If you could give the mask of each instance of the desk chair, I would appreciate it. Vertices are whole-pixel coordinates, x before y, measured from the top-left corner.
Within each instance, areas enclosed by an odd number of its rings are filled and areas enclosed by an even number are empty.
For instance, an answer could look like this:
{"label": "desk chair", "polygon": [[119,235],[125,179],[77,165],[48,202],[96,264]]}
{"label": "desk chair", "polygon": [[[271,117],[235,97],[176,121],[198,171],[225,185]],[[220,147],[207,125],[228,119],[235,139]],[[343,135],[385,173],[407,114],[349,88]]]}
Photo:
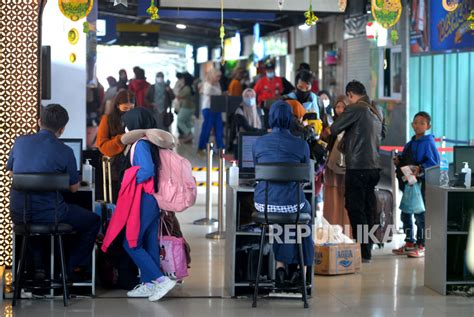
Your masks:
{"label": "desk chair", "polygon": [[[15,306],[17,300],[20,296],[22,285],[23,273],[26,260],[26,252],[29,238],[36,236],[49,236],[58,238],[61,261],[62,285],[51,280],[50,288],[63,288],[63,298],[64,306],[67,306],[68,296],[68,290],[66,282],[66,271],[63,240],[63,235],[74,233],[72,226],[68,224],[59,223],[57,218],[58,210],[59,192],[69,190],[69,174],[15,174],[13,177],[12,189],[25,193],[23,217],[23,224],[18,224],[13,226],[14,235],[22,236],[23,238],[21,249],[21,254],[17,270],[15,275],[14,292],[12,306]],[[53,224],[37,224],[29,222],[26,215],[29,203],[29,194],[32,192],[38,193],[47,192],[56,192],[55,221]]]}
{"label": "desk chair", "polygon": [[[256,181],[266,181],[265,194],[265,212],[257,212],[252,215],[253,221],[262,226],[261,235],[259,257],[256,280],[254,286],[253,305],[254,309],[257,305],[258,290],[263,258],[264,244],[265,236],[269,226],[274,224],[283,225],[296,225],[296,238],[298,247],[300,271],[302,278],[301,290],[304,304],[304,308],[308,308],[306,282],[306,276],[304,273],[304,267],[303,252],[300,228],[301,225],[308,225],[311,221],[311,214],[305,213],[301,214],[300,205],[300,197],[303,183],[311,181],[311,167],[309,164],[291,163],[275,163],[271,164],[257,164],[255,168],[256,177]],[[268,189],[269,182],[275,182],[284,183],[295,182],[298,184],[297,198],[297,213],[268,213]]]}

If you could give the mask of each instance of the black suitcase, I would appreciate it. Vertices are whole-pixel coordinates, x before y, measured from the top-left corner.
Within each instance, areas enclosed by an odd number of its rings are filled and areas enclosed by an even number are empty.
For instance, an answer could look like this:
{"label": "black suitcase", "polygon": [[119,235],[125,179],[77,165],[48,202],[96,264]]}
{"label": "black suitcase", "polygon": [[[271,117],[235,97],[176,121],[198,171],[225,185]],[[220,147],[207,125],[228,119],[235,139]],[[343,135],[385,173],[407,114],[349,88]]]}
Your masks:
{"label": "black suitcase", "polygon": [[[394,212],[394,201],[393,194],[390,190],[377,188],[375,189],[376,203],[374,210],[373,224],[379,226],[375,232],[375,236],[378,241],[377,245],[381,248],[383,247],[385,242],[391,242],[393,238]],[[387,230],[388,232],[387,237],[386,234]]]}

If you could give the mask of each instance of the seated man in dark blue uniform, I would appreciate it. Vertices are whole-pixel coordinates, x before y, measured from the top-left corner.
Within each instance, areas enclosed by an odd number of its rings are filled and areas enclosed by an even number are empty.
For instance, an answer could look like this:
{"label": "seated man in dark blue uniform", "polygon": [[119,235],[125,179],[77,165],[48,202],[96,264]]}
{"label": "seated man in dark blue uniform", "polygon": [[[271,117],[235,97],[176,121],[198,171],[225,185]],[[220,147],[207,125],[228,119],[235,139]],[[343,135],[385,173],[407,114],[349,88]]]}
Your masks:
{"label": "seated man in dark blue uniform", "polygon": [[[269,124],[272,130],[271,133],[261,137],[257,140],[254,148],[254,158],[255,164],[264,163],[310,163],[310,153],[308,144],[302,139],[291,134],[290,130],[293,120],[293,116],[291,108],[285,101],[277,101],[271,107],[269,117]],[[277,286],[282,286],[287,279],[293,284],[297,284],[300,277],[297,269],[298,263],[298,256],[297,245],[293,243],[280,243],[276,239],[273,243],[274,256],[277,263],[276,278]],[[268,212],[287,213],[297,213],[297,183],[270,183],[268,187],[268,203],[269,207]],[[311,233],[310,235],[302,238],[303,254],[305,266],[312,266],[314,259],[314,246]],[[259,182],[256,187],[254,195],[255,206],[258,212],[264,212],[265,196],[265,182]],[[311,206],[305,197],[303,190],[301,190],[300,204],[300,209],[302,213],[311,213]],[[283,235],[280,240],[284,241]]]}
{"label": "seated man in dark blue uniform", "polygon": [[[32,173],[69,173],[71,192],[76,192],[79,188],[80,179],[77,170],[77,164],[72,149],[62,143],[58,138],[62,135],[69,120],[68,112],[61,106],[57,104],[51,104],[41,109],[40,122],[40,130],[37,134],[21,136],[17,138],[11,151],[7,165],[7,169],[11,174]],[[67,264],[69,276],[73,275],[82,267],[90,265],[91,256],[94,243],[100,227],[100,218],[90,211],[74,205],[67,205],[60,194],[58,212],[58,222],[71,225],[77,234],[72,245],[68,245],[66,250],[69,254]],[[30,194],[29,208],[26,216],[28,222],[37,223],[55,223],[56,192]],[[11,217],[14,224],[23,224],[24,202],[24,193],[11,190]]]}

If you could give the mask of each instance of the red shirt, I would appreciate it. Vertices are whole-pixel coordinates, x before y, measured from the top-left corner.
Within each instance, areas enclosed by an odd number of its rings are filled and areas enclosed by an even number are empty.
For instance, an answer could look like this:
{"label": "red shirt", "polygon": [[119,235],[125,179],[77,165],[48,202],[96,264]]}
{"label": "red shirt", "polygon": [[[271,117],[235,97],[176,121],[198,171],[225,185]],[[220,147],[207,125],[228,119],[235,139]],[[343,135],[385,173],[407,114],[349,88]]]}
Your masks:
{"label": "red shirt", "polygon": [[254,88],[255,91],[258,97],[258,105],[265,101],[275,99],[283,93],[283,85],[281,77],[274,76],[276,77],[270,79],[266,76],[260,79],[259,79]]}

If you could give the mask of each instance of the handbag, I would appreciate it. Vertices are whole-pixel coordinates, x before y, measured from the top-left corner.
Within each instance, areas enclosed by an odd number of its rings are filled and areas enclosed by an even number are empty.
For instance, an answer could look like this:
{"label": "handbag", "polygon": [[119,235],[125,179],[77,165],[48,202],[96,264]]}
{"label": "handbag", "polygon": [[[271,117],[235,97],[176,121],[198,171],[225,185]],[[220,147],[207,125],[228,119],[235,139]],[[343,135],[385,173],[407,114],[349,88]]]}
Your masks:
{"label": "handbag", "polygon": [[165,222],[161,221],[159,238],[160,250],[160,265],[163,273],[171,279],[176,280],[181,280],[188,276],[188,270],[186,253],[185,248],[185,242],[184,238],[180,238],[169,235],[164,235],[163,227],[165,227],[168,234],[169,230]]}
{"label": "handbag", "polygon": [[402,199],[400,204],[400,208],[404,213],[413,214],[417,214],[425,212],[425,206],[422,195],[420,183],[417,183],[413,185],[407,185],[404,190]]}
{"label": "handbag", "polygon": [[340,175],[344,175],[346,171],[345,160],[345,155],[340,151],[339,147],[340,143],[343,138],[344,132],[342,132],[337,138],[332,150],[329,155],[328,164],[327,163],[328,168],[336,174]]}

